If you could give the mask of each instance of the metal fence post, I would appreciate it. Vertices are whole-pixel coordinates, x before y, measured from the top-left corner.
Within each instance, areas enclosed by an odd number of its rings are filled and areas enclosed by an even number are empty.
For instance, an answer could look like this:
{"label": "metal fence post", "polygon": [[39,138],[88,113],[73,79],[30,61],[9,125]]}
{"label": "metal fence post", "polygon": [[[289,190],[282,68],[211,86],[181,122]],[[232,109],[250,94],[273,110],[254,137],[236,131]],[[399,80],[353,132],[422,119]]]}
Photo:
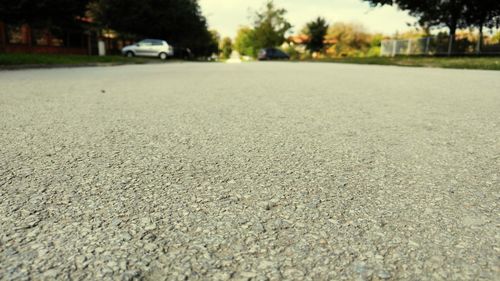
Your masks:
{"label": "metal fence post", "polygon": [[430,42],[431,38],[432,37],[427,37],[426,40],[425,55],[429,55]]}
{"label": "metal fence post", "polygon": [[393,40],[393,44],[392,57],[395,57],[396,56],[397,46],[397,40]]}

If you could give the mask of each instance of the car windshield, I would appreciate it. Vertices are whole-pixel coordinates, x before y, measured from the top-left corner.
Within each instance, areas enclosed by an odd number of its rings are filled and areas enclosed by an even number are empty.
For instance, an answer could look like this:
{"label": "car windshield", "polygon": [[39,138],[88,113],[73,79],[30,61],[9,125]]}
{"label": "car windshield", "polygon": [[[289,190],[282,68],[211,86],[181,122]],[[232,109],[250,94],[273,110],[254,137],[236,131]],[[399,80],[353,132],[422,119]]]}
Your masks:
{"label": "car windshield", "polygon": [[147,40],[143,40],[137,43],[140,45],[152,45],[152,40],[151,40],[145,39]]}

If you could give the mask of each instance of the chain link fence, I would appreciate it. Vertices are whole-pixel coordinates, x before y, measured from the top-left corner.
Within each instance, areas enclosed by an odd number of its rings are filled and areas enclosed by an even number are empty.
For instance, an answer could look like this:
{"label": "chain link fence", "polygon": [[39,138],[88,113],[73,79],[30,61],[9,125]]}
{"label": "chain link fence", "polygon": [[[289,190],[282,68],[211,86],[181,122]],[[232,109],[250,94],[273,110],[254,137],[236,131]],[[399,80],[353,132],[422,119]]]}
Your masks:
{"label": "chain link fence", "polygon": [[[448,55],[449,40],[448,38],[438,37],[425,37],[427,38],[407,39],[398,40],[400,39],[383,40],[381,44],[381,56],[415,55]],[[457,55],[469,55],[473,54],[492,55],[500,55],[500,44],[485,44],[480,48],[478,43],[469,41],[468,40],[458,39],[455,43],[452,54]]]}

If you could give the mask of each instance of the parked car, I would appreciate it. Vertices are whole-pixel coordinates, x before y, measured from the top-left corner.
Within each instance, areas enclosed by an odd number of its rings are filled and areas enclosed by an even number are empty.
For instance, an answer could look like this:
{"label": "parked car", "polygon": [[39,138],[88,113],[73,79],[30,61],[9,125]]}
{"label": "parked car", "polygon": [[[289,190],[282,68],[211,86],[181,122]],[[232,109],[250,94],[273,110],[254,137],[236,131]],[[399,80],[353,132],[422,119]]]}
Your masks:
{"label": "parked car", "polygon": [[262,49],[259,51],[258,58],[260,60],[288,60],[290,59],[289,55],[278,49],[274,48],[264,48],[266,49]]}
{"label": "parked car", "polygon": [[162,40],[152,39],[146,39],[132,45],[126,46],[121,50],[122,54],[128,57],[140,56],[151,57],[158,57],[163,60],[165,60],[174,55],[173,47],[169,45],[166,41]]}

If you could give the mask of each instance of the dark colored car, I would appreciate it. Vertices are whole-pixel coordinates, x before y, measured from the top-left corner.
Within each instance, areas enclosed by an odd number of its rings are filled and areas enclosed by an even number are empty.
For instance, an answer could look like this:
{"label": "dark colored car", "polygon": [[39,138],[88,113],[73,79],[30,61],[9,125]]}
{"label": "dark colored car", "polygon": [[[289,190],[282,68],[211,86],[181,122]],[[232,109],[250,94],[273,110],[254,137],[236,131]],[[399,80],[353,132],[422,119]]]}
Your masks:
{"label": "dark colored car", "polygon": [[194,56],[190,49],[188,48],[183,47],[179,46],[174,46],[174,58],[185,60],[190,60],[194,59]]}
{"label": "dark colored car", "polygon": [[258,58],[260,60],[288,60],[290,59],[289,55],[278,49],[274,48],[264,48],[266,49],[262,49],[259,51]]}

